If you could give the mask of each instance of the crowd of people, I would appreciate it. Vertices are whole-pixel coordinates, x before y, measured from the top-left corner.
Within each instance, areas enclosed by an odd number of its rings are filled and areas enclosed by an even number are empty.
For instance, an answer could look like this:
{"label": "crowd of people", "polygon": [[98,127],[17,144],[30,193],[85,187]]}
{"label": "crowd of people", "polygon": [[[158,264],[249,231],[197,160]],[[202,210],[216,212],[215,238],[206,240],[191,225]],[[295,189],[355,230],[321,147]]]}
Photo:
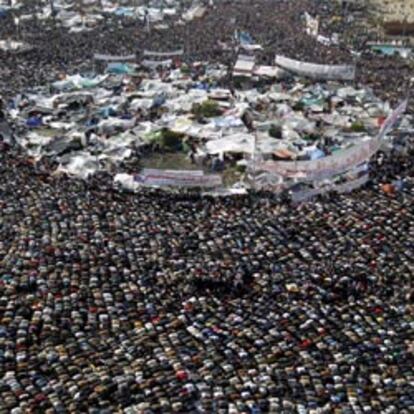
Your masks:
{"label": "crowd of people", "polygon": [[[182,24],[177,24],[177,16],[167,19],[168,30],[157,29],[142,22],[114,16],[106,19],[87,32],[71,33],[55,24],[34,19],[22,21],[18,32],[11,14],[1,19],[0,38],[19,38],[35,48],[31,51],[21,54],[0,51],[0,57],[2,61],[0,82],[2,94],[12,96],[24,89],[54,81],[61,73],[73,73],[94,68],[92,57],[96,53],[106,53],[118,55],[128,55],[135,52],[139,58],[143,50],[169,51],[183,48],[185,52],[184,59],[187,63],[202,61],[217,61],[232,66],[236,59],[233,42],[235,30],[249,32],[255,41],[264,48],[259,54],[259,63],[272,65],[276,53],[296,59],[319,63],[357,63],[357,82],[373,87],[377,95],[394,103],[399,101],[413,70],[406,60],[395,57],[386,57],[363,53],[358,58],[350,52],[355,42],[349,38],[349,32],[361,43],[370,39],[370,32],[361,31],[359,26],[354,27],[348,20],[337,2],[321,2],[313,0],[287,1],[260,0],[253,3],[246,1],[238,2],[230,1],[215,2],[213,7],[208,7],[205,17]],[[341,46],[327,46],[320,43],[313,37],[306,34],[303,18],[304,11],[319,17],[322,34],[329,35],[334,32],[339,33]],[[347,38],[341,38],[341,33],[346,33]],[[398,77],[392,75],[394,71],[399,73]]]}
{"label": "crowd of people", "polygon": [[153,192],[134,194],[114,191],[110,177],[102,174],[87,182],[49,175],[43,162],[34,165],[12,148],[1,148],[1,211],[2,239],[0,247],[0,359],[2,412],[176,412],[180,413],[375,412],[410,413],[414,407],[412,395],[414,378],[412,257],[413,239],[412,180],[407,178],[404,190],[391,196],[380,191],[382,181],[413,176],[413,158],[397,160],[378,157],[370,186],[345,197],[335,197],[295,207],[255,195],[218,199]]}
{"label": "crowd of people", "polygon": [[[133,194],[114,188],[112,175],[102,172],[85,181],[51,174],[47,159],[35,163],[17,147],[0,139],[0,413],[22,414],[27,412],[62,413],[310,413],[383,413],[408,414],[414,411],[414,281],[413,149],[378,154],[370,163],[370,184],[346,196],[327,195],[296,207],[268,194],[214,198],[192,193],[171,193],[149,190]],[[228,23],[232,16],[265,47],[264,60],[276,50],[311,61],[346,62],[348,52],[321,46],[298,31],[301,10],[331,14],[330,5],[313,1],[277,2],[262,0],[253,2],[225,2],[216,5],[203,20],[190,23],[190,29],[174,25],[170,31],[145,33],[143,28],[130,27],[70,36],[59,28],[43,34],[36,23],[27,23],[24,34],[38,49],[25,55],[2,54],[1,80],[2,95],[48,80],[52,72],[70,71],[95,52],[126,53],[145,46],[168,50],[183,42],[195,59],[221,59],[215,41],[227,41],[234,29]],[[393,59],[394,70],[379,58],[367,59],[360,78],[397,101],[409,65]],[[13,28],[10,20],[0,27],[2,36]],[[384,186],[396,180],[403,185],[384,192]]]}

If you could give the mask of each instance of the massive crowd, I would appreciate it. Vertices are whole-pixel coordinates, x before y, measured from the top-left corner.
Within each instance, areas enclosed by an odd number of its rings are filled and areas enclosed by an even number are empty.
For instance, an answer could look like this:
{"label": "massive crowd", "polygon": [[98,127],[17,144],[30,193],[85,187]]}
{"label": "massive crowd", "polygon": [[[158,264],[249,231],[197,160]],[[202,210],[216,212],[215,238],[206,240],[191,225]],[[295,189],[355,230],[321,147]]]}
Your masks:
{"label": "massive crowd", "polygon": [[[412,74],[412,66],[405,60],[394,57],[384,58],[364,53],[357,58],[349,52],[357,38],[359,44],[374,37],[348,21],[337,3],[311,0],[286,1],[260,0],[253,3],[247,1],[237,2],[231,1],[215,2],[213,7],[209,7],[205,16],[182,25],[177,23],[177,17],[167,18],[168,30],[159,30],[154,27],[148,32],[146,25],[139,21],[129,22],[128,18],[114,17],[104,20],[89,32],[70,33],[57,25],[45,23],[34,19],[21,21],[20,39],[33,46],[33,50],[22,55],[1,51],[0,83],[2,94],[12,95],[34,85],[41,85],[54,80],[62,73],[76,73],[80,70],[93,69],[93,53],[106,53],[118,55],[141,54],[144,49],[160,51],[168,51],[183,48],[185,52],[184,60],[188,62],[203,61],[217,61],[231,66],[237,57],[230,46],[229,51],[221,45],[232,46],[235,30],[248,32],[264,49],[259,56],[259,63],[272,64],[276,53],[300,60],[319,63],[357,63],[357,81],[362,84],[372,86],[377,95],[395,103],[406,90],[408,80]],[[343,47],[325,46],[305,33],[303,15],[304,11],[320,17],[321,32],[325,35],[346,33],[346,39],[340,37]],[[18,37],[12,16],[2,17],[0,28],[0,38]],[[392,76],[396,71],[400,76]]]}
{"label": "massive crowd", "polygon": [[[52,175],[47,160],[34,163],[16,148],[0,139],[0,413],[114,413],[383,413],[408,414],[414,411],[414,378],[413,259],[414,240],[413,183],[414,161],[412,149],[405,153],[380,153],[372,162],[370,184],[348,196],[326,196],[296,207],[264,194],[225,198],[209,198],[190,193],[173,194],[147,190],[136,195],[114,189],[111,175],[101,172],[87,181]],[[130,36],[142,29],[128,28],[103,34],[104,42],[98,40],[98,32],[70,37],[60,31],[46,48],[45,37],[33,24],[26,34],[38,39],[38,52],[23,56],[7,56],[1,71],[14,69],[15,75],[0,76],[4,93],[48,79],[49,70],[70,70],[104,44],[107,52],[125,52],[143,42],[155,42],[167,51],[184,38],[159,34]],[[265,45],[270,33],[286,32],[295,37],[300,7],[320,7],[311,1],[275,2],[257,0],[259,17],[251,12],[252,4],[227,2],[216,6],[203,21],[190,24],[195,34],[188,41],[197,58],[213,58],[218,25],[227,34],[229,16],[250,16],[244,28],[255,34],[259,20],[264,33],[257,40]],[[271,39],[296,57],[335,61],[333,49],[316,46],[313,39]],[[391,79],[385,62],[376,79],[378,89],[399,93],[395,82],[404,77],[397,62]],[[403,185],[385,193],[384,185],[397,180]],[[379,62],[373,58],[367,70],[378,70]]]}
{"label": "massive crowd", "polygon": [[256,196],[216,199],[161,193],[131,194],[113,191],[110,177],[103,175],[86,182],[48,175],[46,163],[32,164],[12,149],[4,147],[1,156],[2,229],[0,299],[1,313],[0,348],[2,412],[116,412],[129,407],[132,412],[224,413],[229,412],[381,412],[410,413],[413,408],[413,264],[412,260],[413,240],[412,180],[407,178],[404,190],[391,196],[379,190],[381,181],[413,176],[413,162],[404,158],[398,165],[381,156],[370,186],[347,197],[337,197],[294,207]]}

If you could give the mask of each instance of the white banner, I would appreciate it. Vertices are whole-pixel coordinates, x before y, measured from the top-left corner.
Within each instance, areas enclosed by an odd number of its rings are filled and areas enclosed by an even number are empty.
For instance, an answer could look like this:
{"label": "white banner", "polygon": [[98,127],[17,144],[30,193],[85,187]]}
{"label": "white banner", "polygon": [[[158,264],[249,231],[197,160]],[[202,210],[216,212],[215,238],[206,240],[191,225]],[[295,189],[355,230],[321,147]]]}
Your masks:
{"label": "white banner", "polygon": [[172,65],[172,60],[170,59],[160,61],[156,61],[144,59],[141,63],[142,66],[152,69],[154,69],[160,66],[163,67],[168,67]]}
{"label": "white banner", "polygon": [[249,52],[255,52],[253,51],[263,50],[263,47],[261,45],[257,44],[241,44],[240,47],[242,49]]}
{"label": "white banner", "polygon": [[204,175],[204,171],[183,171],[167,170],[145,169],[134,177],[134,181],[143,186],[151,186],[162,187],[166,186],[179,187],[217,187],[222,185],[222,177],[219,175]]}
{"label": "white banner", "polygon": [[275,60],[275,64],[286,70],[290,71],[298,75],[320,80],[354,80],[355,76],[355,65],[327,65],[317,64],[299,61],[287,58],[276,54]]}
{"label": "white banner", "polygon": [[157,52],[146,50],[144,50],[143,54],[144,56],[161,57],[168,57],[179,56],[184,54],[184,50],[183,49],[179,49],[181,50],[177,50],[168,52]]}
{"label": "white banner", "polygon": [[401,102],[397,108],[389,115],[382,125],[380,131],[379,135],[379,139],[383,139],[389,132],[394,126],[398,120],[400,116],[402,116],[406,110],[408,103],[408,99],[405,99],[405,100]]}
{"label": "white banner", "polygon": [[340,194],[344,193],[348,193],[364,185],[368,182],[369,178],[369,174],[365,174],[359,178],[351,181],[345,182],[345,183],[334,186],[332,191],[334,191]]}
{"label": "white banner", "polygon": [[323,194],[327,192],[335,192],[341,194],[350,192],[362,186],[367,183],[370,175],[366,174],[361,177],[351,181],[336,185],[334,184],[324,186],[324,187],[296,192],[292,193],[291,198],[294,203],[302,202],[310,199],[315,196]]}
{"label": "white banner", "polygon": [[319,22],[318,18],[313,18],[309,13],[305,12],[306,29],[306,33],[311,36],[315,37],[318,35],[319,27]]}
{"label": "white banner", "polygon": [[197,177],[204,176],[204,171],[200,170],[169,170],[153,169],[145,168],[141,170],[140,174],[147,175],[167,174],[177,176],[186,176]]}
{"label": "white banner", "polygon": [[203,17],[207,10],[206,7],[200,6],[197,6],[193,7],[183,14],[183,19],[187,21],[190,21],[194,19],[201,18]]}
{"label": "white banner", "polygon": [[268,66],[258,66],[254,68],[253,73],[254,75],[258,76],[273,77],[278,79],[284,77],[288,73],[282,69],[278,67]]}
{"label": "white banner", "polygon": [[118,62],[133,61],[136,59],[136,56],[134,55],[118,56],[113,55],[95,54],[94,57],[95,60],[106,61]]}
{"label": "white banner", "polygon": [[299,179],[303,181],[309,181],[325,179],[334,175],[343,173],[364,162],[377,152],[380,146],[380,140],[376,138],[354,146],[321,159],[310,161],[292,161],[294,162],[284,161],[279,162],[267,161],[257,165],[257,169],[274,173],[280,175],[285,178],[294,179]]}

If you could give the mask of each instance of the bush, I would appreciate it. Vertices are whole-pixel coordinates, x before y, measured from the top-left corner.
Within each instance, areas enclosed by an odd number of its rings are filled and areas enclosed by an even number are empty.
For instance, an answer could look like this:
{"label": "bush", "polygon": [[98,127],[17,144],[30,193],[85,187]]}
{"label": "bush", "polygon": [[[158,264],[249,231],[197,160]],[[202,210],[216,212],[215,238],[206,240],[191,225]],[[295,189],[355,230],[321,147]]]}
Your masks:
{"label": "bush", "polygon": [[269,136],[273,138],[280,139],[282,138],[282,130],[280,126],[272,125],[271,126],[269,130]]}
{"label": "bush", "polygon": [[242,174],[243,173],[245,173],[247,169],[247,166],[245,165],[236,165],[235,167],[235,171]]}
{"label": "bush", "polygon": [[293,106],[293,109],[296,111],[303,111],[305,109],[305,105],[302,101],[298,101],[300,102],[296,102]]}
{"label": "bush", "polygon": [[183,136],[182,134],[178,133],[172,131],[167,129],[163,129],[161,132],[160,143],[161,148],[168,150],[178,150],[181,148],[182,144],[181,140]]}
{"label": "bush", "polygon": [[191,74],[191,70],[187,65],[183,64],[182,64],[180,68],[180,72],[185,75],[187,75]]}
{"label": "bush", "polygon": [[193,107],[192,111],[196,116],[201,117],[210,118],[220,116],[222,112],[216,102],[211,100],[207,100],[201,104],[195,104]]}
{"label": "bush", "polygon": [[361,132],[365,132],[366,130],[364,124],[362,122],[356,121],[351,126],[351,131],[357,133]]}

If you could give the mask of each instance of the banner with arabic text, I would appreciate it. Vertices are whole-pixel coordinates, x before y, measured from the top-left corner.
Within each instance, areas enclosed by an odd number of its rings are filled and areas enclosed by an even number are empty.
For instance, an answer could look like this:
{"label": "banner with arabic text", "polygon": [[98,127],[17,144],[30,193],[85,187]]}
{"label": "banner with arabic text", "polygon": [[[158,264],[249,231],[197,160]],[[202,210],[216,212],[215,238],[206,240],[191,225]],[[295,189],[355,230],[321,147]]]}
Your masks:
{"label": "banner with arabic text", "polygon": [[280,161],[282,162],[267,161],[263,162],[257,166],[257,170],[267,171],[281,176],[288,179],[297,179],[301,181],[308,181],[321,180],[339,174],[343,173],[364,162],[377,152],[380,146],[380,140],[376,138],[337,152],[332,155],[317,160],[309,161]]}
{"label": "banner with arabic text", "polygon": [[149,169],[143,169],[140,173],[135,176],[134,180],[141,185],[148,186],[165,187],[163,186],[182,187],[217,187],[222,185],[222,176],[211,174],[206,176],[203,171],[189,171]]}

